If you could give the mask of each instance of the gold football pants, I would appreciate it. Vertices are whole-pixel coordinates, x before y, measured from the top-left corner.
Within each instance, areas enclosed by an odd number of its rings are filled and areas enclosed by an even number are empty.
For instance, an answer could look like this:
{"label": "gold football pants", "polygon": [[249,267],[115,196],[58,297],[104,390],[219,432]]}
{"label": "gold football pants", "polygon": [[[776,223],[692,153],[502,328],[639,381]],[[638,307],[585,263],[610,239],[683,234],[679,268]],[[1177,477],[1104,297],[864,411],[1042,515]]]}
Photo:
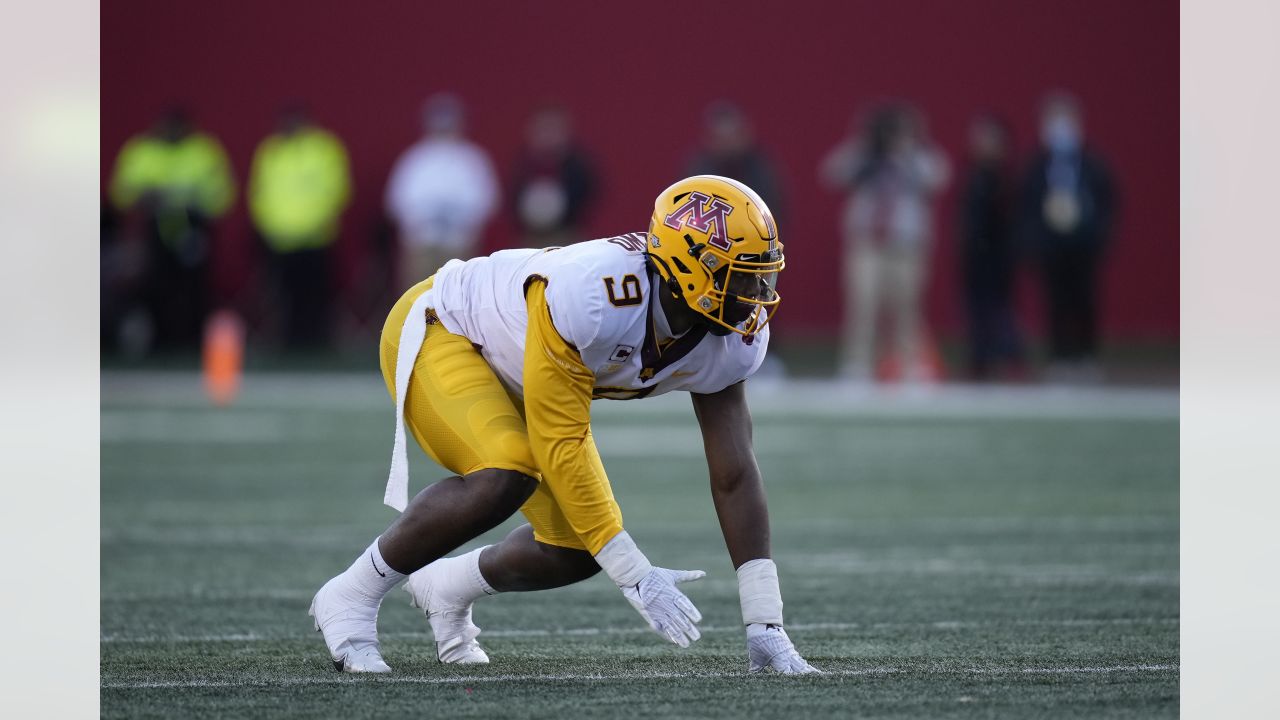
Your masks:
{"label": "gold football pants", "polygon": [[[542,481],[531,451],[520,399],[509,394],[475,346],[465,337],[451,333],[437,322],[428,325],[424,344],[416,357],[405,400],[405,420],[408,428],[429,457],[453,473],[463,476],[484,469],[512,470]],[[578,538],[545,483],[539,482],[536,490],[520,509],[533,528],[536,541],[556,546],[586,550],[586,545]],[[393,307],[383,327],[380,346],[381,370],[394,403],[395,371],[401,328],[415,299],[432,286],[432,277],[410,288]],[[601,464],[597,453],[592,462]]]}

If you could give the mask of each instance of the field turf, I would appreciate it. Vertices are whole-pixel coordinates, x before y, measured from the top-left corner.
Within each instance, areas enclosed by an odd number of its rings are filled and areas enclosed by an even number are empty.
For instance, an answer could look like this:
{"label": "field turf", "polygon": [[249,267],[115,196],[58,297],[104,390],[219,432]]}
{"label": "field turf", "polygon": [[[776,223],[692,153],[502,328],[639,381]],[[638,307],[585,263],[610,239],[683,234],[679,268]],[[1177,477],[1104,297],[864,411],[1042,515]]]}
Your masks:
{"label": "field turf", "polygon": [[[390,677],[353,677],[336,674],[305,612],[315,588],[345,567],[394,516],[380,501],[392,436],[391,405],[376,375],[254,376],[234,408],[213,409],[201,400],[195,376],[108,373],[103,376],[101,515],[101,710],[103,717],[848,717],[903,718],[994,717],[1175,717],[1179,695],[1178,423],[1175,393],[1027,391],[865,394],[834,386],[763,387],[753,392],[757,453],[766,478],[789,632],[803,654],[827,674],[801,678],[747,676],[736,586],[710,502],[699,439],[686,396],[596,404],[596,435],[630,531],[657,565],[707,570],[709,578],[685,587],[704,614],[703,640],[683,652],[652,635],[604,576],[554,592],[503,595],[481,601],[475,613],[492,664],[460,668],[437,664],[428,625],[398,589],[383,606],[380,626]],[[443,474],[414,448],[410,462],[414,489]],[[483,538],[496,540],[518,519]]]}

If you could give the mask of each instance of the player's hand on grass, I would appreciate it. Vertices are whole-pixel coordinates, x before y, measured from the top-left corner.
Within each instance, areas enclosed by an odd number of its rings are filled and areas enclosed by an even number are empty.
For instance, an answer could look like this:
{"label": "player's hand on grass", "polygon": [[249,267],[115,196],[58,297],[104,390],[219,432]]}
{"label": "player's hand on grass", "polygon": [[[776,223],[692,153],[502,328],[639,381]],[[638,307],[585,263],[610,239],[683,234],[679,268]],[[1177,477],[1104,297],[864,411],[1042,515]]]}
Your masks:
{"label": "player's hand on grass", "polygon": [[781,626],[752,623],[746,629],[750,673],[757,673],[770,669],[783,674],[804,674],[821,672],[802,658]]}
{"label": "player's hand on grass", "polygon": [[621,590],[624,596],[657,634],[684,649],[701,637],[696,624],[702,619],[700,613],[689,598],[676,586],[680,583],[692,581],[706,576],[704,571],[672,570],[653,566],[635,544],[626,531],[621,531],[595,555],[596,560]]}

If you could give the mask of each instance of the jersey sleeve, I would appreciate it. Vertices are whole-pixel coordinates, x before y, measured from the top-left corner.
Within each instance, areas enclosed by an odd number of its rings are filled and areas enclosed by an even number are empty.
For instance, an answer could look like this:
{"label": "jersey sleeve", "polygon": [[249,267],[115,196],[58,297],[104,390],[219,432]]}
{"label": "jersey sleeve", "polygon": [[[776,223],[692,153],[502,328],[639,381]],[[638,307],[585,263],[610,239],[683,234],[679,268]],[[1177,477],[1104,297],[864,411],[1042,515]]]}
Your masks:
{"label": "jersey sleeve", "polygon": [[545,302],[558,335],[578,352],[578,356],[588,367],[592,367],[593,358],[587,356],[601,334],[604,321],[604,295],[596,285],[602,286],[591,269],[576,262],[561,269],[554,281],[547,282],[545,286]]}
{"label": "jersey sleeve", "polygon": [[524,397],[527,427],[532,451],[547,486],[572,528],[593,555],[622,530],[622,521],[590,433],[590,412],[594,375],[583,363],[578,353],[559,333],[547,301],[547,283],[538,279],[528,286],[526,297],[529,318],[524,359]]}

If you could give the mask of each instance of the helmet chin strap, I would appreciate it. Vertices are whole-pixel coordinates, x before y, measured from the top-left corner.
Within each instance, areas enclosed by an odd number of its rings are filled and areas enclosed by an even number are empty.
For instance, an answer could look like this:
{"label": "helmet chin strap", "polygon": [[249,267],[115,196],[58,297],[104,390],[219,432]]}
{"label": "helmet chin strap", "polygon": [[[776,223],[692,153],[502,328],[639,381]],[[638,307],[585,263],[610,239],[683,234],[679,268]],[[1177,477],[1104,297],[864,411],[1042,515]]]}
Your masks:
{"label": "helmet chin strap", "polygon": [[[723,337],[733,333],[731,329],[712,321],[704,315],[695,311],[686,303],[680,283],[661,258],[646,254],[647,267],[651,275],[651,287],[653,287],[652,277],[656,276],[666,288],[669,294],[660,296],[659,310],[663,312],[669,326],[675,331],[676,320],[688,320],[687,326],[675,334],[684,334],[691,326],[704,325],[709,333],[718,337]],[[661,263],[668,272],[669,277],[664,280],[662,274],[657,270],[656,263]]]}
{"label": "helmet chin strap", "polygon": [[667,272],[667,276],[663,283],[674,298],[684,304],[683,291],[679,281],[675,278],[675,274],[671,270],[661,258],[650,255],[646,253],[646,261],[647,267],[652,276],[656,275],[661,280],[664,275],[657,270],[656,263],[661,263],[663,267]]}
{"label": "helmet chin strap", "polygon": [[651,274],[651,287],[666,286],[667,293],[656,293],[658,300],[656,312],[661,312],[672,333],[676,336],[682,335],[700,324],[705,324],[709,327],[716,325],[708,321],[700,314],[695,312],[685,303],[678,280],[673,277],[663,282],[653,283],[653,277],[662,280],[662,276],[652,264],[656,260],[661,263],[661,259],[650,257],[649,270]]}

